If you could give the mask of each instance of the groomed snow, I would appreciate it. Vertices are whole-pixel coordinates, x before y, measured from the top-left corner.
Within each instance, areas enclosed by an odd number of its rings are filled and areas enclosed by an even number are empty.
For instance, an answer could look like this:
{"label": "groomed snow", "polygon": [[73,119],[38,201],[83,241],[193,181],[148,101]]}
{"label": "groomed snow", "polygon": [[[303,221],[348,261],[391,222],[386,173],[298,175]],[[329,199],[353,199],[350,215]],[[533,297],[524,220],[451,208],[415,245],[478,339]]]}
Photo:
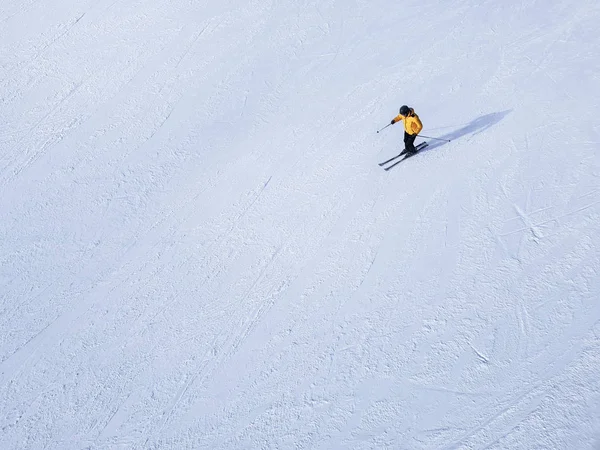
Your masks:
{"label": "groomed snow", "polygon": [[[0,448],[5,449],[289,449],[599,449],[600,443],[600,4],[597,0],[497,1],[451,0],[364,1],[150,0],[1,0],[0,5]],[[431,140],[429,148],[386,173],[377,165],[402,149],[402,124],[384,129],[403,103],[414,107],[424,123],[423,135],[451,139],[450,143]]]}

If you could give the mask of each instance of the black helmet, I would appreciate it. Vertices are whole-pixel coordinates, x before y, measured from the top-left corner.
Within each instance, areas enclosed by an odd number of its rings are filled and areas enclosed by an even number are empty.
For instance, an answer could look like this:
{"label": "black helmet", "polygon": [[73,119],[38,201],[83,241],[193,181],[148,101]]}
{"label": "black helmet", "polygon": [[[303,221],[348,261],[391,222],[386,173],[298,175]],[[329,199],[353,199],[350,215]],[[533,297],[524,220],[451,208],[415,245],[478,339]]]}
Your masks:
{"label": "black helmet", "polygon": [[399,112],[401,115],[406,116],[409,114],[410,110],[410,108],[406,105],[402,105],[399,111]]}

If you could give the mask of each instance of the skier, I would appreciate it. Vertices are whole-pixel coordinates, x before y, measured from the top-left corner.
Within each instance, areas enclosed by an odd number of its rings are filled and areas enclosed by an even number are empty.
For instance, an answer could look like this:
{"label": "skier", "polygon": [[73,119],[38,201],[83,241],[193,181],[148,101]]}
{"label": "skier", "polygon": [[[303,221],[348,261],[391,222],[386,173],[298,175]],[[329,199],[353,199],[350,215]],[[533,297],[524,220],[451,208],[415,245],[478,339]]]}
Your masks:
{"label": "skier", "polygon": [[421,130],[422,130],[423,126],[418,116],[414,111],[414,109],[410,108],[406,105],[404,105],[400,108],[399,113],[391,122],[392,125],[400,121],[404,120],[404,126],[405,130],[404,139],[405,148],[402,154],[406,153],[413,154],[417,152],[414,145],[414,141]]}

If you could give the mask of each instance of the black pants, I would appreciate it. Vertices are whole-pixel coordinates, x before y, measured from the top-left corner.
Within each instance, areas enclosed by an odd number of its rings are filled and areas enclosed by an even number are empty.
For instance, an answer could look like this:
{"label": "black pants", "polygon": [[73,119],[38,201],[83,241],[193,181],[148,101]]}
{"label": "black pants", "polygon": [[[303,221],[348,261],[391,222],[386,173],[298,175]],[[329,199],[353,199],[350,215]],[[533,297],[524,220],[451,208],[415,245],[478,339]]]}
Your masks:
{"label": "black pants", "polygon": [[417,136],[418,135],[412,135],[408,134],[405,130],[404,137],[405,150],[408,152],[414,152],[415,150],[414,142]]}

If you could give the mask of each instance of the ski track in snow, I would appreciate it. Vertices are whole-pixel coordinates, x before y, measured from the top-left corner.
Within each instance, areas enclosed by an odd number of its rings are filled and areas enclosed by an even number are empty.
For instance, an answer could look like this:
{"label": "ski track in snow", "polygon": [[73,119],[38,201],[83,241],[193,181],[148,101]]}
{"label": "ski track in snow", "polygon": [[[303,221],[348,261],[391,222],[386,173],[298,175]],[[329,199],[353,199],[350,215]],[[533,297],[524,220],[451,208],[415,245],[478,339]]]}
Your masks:
{"label": "ski track in snow", "polygon": [[[596,125],[600,7],[592,0],[569,5],[552,0],[541,10],[533,3],[415,2],[404,3],[184,2],[113,0],[74,2],[9,0],[0,5],[0,353],[0,448],[208,448],[593,449],[600,445],[600,255],[597,242],[600,235],[600,128]],[[404,102],[416,108],[426,126],[423,133],[452,141],[430,141],[428,148],[386,173],[376,164],[396,153],[402,144],[401,124],[375,135]],[[419,23],[417,36],[402,37],[397,23]]]}

